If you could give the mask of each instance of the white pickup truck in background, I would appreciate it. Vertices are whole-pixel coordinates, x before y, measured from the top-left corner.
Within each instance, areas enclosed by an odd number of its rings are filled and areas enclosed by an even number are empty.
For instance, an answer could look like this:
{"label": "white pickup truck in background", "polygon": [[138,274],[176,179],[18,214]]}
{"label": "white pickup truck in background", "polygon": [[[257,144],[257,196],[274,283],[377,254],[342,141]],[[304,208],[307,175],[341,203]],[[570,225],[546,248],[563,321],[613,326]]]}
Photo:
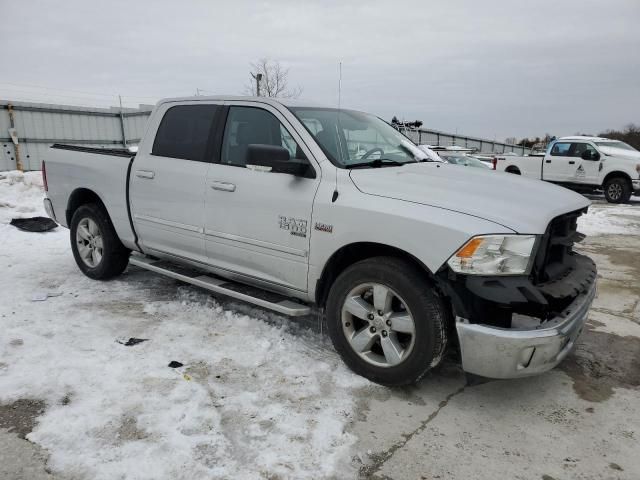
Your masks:
{"label": "white pickup truck in background", "polygon": [[626,203],[634,192],[640,193],[640,152],[623,142],[600,137],[572,136],[558,139],[550,143],[544,156],[497,156],[495,166],[497,170],[556,183],[582,193],[590,193],[596,190],[602,190],[608,202],[615,203]]}
{"label": "white pickup truck in background", "polygon": [[291,316],[323,313],[335,348],[354,371],[386,386],[415,382],[440,361],[449,344],[459,349],[464,371],[486,377],[509,378],[536,374],[554,367],[568,354],[582,329],[597,288],[595,262],[573,251],[573,244],[584,237],[577,232],[577,218],[587,210],[590,201],[575,193],[549,184],[475,168],[462,168],[431,159],[406,137],[375,116],[356,111],[295,104],[259,97],[196,97],[160,101],[154,109],[137,153],[56,145],[43,167],[47,213],[70,231],[71,246],[78,268],[92,279],[105,280],[121,274],[130,264]]}

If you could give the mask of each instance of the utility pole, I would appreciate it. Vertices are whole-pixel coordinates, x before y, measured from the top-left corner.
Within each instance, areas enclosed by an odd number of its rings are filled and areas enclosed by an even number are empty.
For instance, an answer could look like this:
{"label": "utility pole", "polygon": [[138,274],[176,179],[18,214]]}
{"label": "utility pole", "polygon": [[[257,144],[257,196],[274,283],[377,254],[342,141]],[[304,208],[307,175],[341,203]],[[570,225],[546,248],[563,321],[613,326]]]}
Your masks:
{"label": "utility pole", "polygon": [[9,116],[10,123],[10,127],[9,131],[12,141],[14,144],[14,149],[16,161],[16,168],[20,171],[24,171],[23,165],[21,161],[20,146],[19,144],[18,133],[16,129],[16,122],[15,122],[13,105],[8,103],[7,107]]}
{"label": "utility pole", "polygon": [[260,87],[260,82],[262,79],[262,73],[255,73],[257,74],[251,73],[251,75],[256,81],[256,96],[261,96]]}

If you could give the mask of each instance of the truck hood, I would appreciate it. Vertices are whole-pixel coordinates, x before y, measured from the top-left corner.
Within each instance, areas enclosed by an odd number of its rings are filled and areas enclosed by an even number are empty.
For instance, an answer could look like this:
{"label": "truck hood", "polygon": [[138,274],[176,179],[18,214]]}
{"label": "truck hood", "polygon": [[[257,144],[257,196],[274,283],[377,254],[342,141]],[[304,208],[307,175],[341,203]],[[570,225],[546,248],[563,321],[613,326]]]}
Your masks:
{"label": "truck hood", "polygon": [[604,158],[606,162],[607,156],[623,159],[631,161],[640,162],[640,151],[635,151],[617,148],[612,148],[604,146],[600,146],[601,152],[605,154]]}
{"label": "truck hood", "polygon": [[543,234],[550,221],[557,216],[589,206],[590,202],[583,196],[566,189],[542,181],[524,178],[513,174],[475,168],[429,162],[407,164],[401,167],[390,167],[350,170],[350,176],[356,187],[365,194],[397,199],[445,209],[485,219],[523,234]]}

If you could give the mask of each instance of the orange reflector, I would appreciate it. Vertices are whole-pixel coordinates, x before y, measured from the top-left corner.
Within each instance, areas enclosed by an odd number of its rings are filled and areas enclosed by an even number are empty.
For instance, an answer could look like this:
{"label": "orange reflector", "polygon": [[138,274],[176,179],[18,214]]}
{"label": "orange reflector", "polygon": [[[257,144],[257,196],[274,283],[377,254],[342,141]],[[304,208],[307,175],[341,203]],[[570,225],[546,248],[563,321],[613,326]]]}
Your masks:
{"label": "orange reflector", "polygon": [[456,254],[457,257],[466,258],[471,258],[479,246],[483,243],[484,239],[480,238],[473,238],[459,250]]}

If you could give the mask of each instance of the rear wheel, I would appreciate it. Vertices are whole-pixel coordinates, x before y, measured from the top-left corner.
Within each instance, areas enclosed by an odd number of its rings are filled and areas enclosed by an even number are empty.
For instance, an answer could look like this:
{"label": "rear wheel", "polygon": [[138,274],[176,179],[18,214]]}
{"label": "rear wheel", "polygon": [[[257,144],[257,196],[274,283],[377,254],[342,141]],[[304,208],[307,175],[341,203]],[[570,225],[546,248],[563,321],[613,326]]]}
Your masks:
{"label": "rear wheel", "polygon": [[88,204],[80,207],[76,210],[72,218],[70,228],[70,237],[72,249],[77,265],[84,274],[93,279],[108,279],[118,275],[124,271],[128,264],[130,251],[123,246],[119,239],[111,222],[103,208],[96,204]]}
{"label": "rear wheel", "polygon": [[517,175],[521,175],[521,174],[520,170],[516,167],[509,167],[505,170],[507,173],[511,173]]}
{"label": "rear wheel", "polygon": [[327,301],[327,317],[329,334],[336,349],[348,366],[357,373],[377,383],[392,386],[409,384],[417,381],[431,368],[439,363],[446,345],[446,325],[447,311],[423,272],[410,263],[393,257],[378,257],[359,262],[347,268],[334,282]]}
{"label": "rear wheel", "polygon": [[604,194],[607,201],[611,203],[624,203],[628,202],[632,194],[632,190],[629,181],[622,177],[613,177],[605,182],[604,189]]}

